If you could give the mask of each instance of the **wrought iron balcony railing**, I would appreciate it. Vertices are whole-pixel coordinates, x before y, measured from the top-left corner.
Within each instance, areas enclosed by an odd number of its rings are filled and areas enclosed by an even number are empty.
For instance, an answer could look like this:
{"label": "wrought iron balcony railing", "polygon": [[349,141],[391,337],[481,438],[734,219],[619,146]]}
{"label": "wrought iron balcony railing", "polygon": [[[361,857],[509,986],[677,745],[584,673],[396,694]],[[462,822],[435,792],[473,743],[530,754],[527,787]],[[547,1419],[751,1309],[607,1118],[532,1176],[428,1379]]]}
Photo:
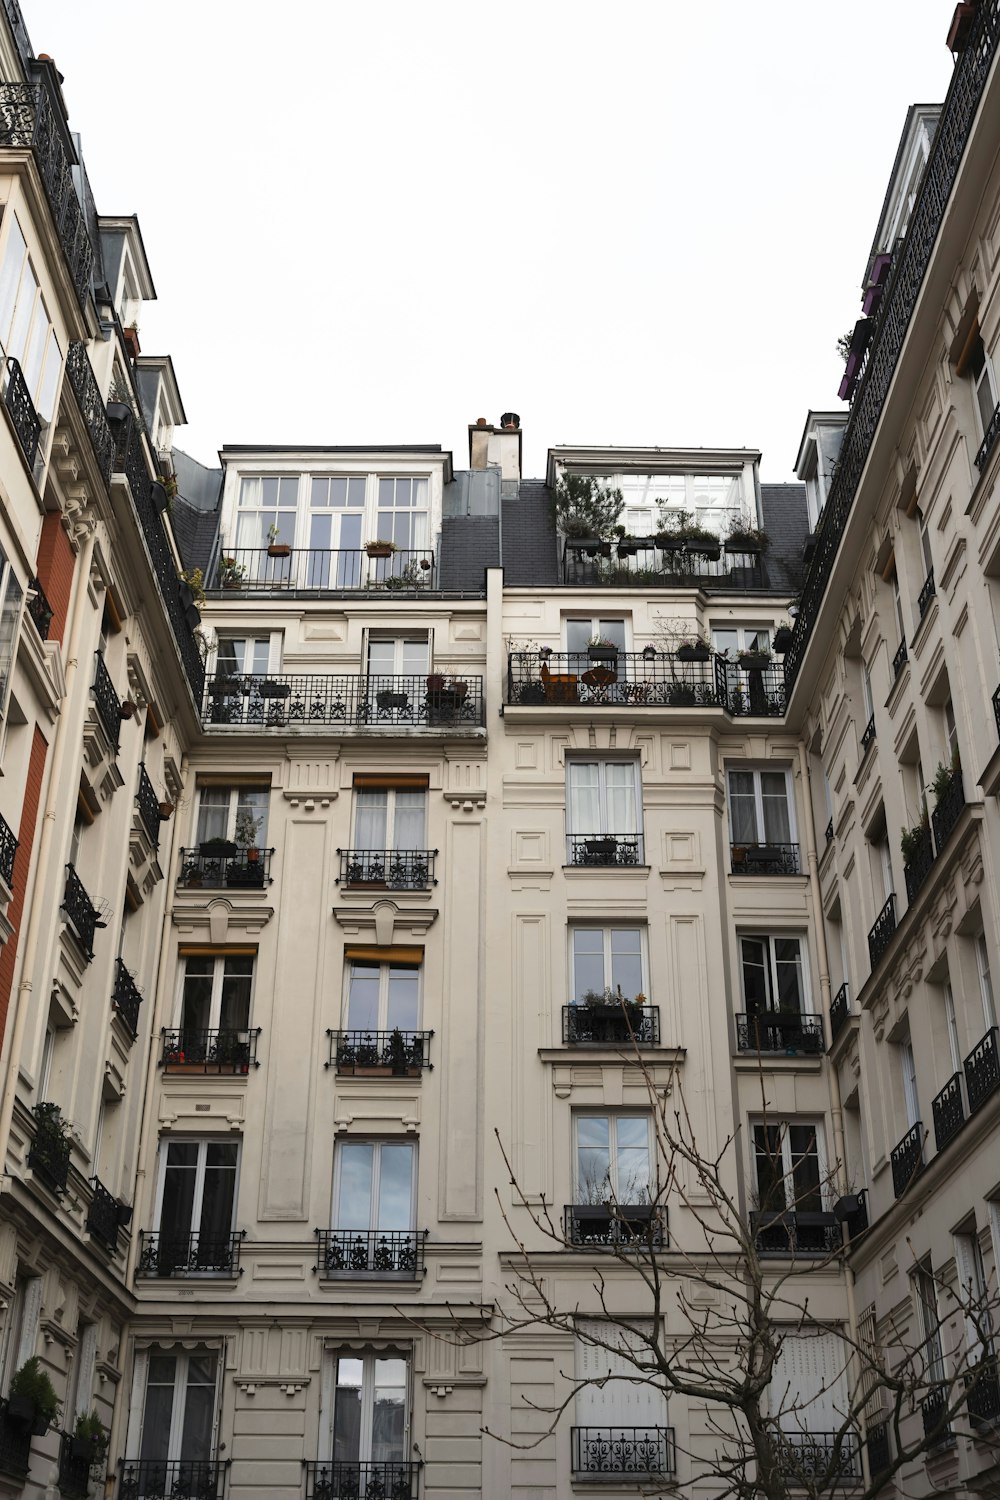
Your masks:
{"label": "wrought iron balcony railing", "polygon": [[654,1475],[673,1475],[676,1471],[676,1457],[673,1427],[577,1427],[571,1427],[571,1467],[574,1475],[628,1476],[623,1482],[634,1482],[633,1476]]}
{"label": "wrought iron balcony railing", "polygon": [[734,875],[794,876],[801,874],[798,844],[782,844],[768,843],[748,844],[744,842],[731,844],[731,870]]}
{"label": "wrought iron balcony railing", "polygon": [[511,652],[508,657],[507,702],[512,705],[577,705],[588,708],[725,706],[726,684],[725,662],[705,647],[686,657],[650,648],[643,652],[606,651],[593,657],[587,652]]}
{"label": "wrought iron balcony railing", "polygon": [[428,1231],[358,1230],[323,1230],[316,1230],[317,1246],[317,1272],[326,1277],[370,1276],[398,1279],[416,1279],[424,1274],[424,1242]]}
{"label": "wrought iron balcony railing", "polygon": [[867,1189],[860,1189],[856,1195],[857,1205],[842,1221],[848,1232],[850,1243],[854,1243],[869,1229],[868,1202],[868,1196]]}
{"label": "wrought iron balcony railing", "polygon": [[434,863],[438,850],[345,850],[337,848],[340,859],[340,873],[336,883],[348,887],[376,887],[394,890],[424,890],[437,883],[434,874]]}
{"label": "wrought iron balcony railing", "polygon": [[873,1478],[887,1469],[892,1461],[888,1423],[882,1422],[868,1425],[866,1443],[869,1471]]}
{"label": "wrought iron balcony railing", "polygon": [[831,1046],[846,1025],[850,1014],[848,986],[846,982],[838,990],[831,1001],[830,1014]]}
{"label": "wrought iron balcony railing", "polygon": [[338,1074],[385,1076],[416,1076],[423,1070],[431,1070],[430,1041],[434,1034],[433,1030],[421,1031],[403,1031],[398,1029],[383,1031],[353,1030],[328,1030],[329,1052],[327,1067],[335,1067]]}
{"label": "wrought iron balcony railing", "polygon": [[654,537],[626,538],[622,543],[573,538],[563,541],[562,583],[568,586],[658,588],[696,587],[711,593],[750,590],[767,590],[770,586],[765,556],[758,551],[730,551],[721,539],[714,545],[657,545]]}
{"label": "wrought iron balcony railing", "polygon": [[57,1483],[60,1494],[70,1500],[88,1500],[91,1458],[78,1450],[79,1445],[70,1433],[62,1432],[60,1436]]}
{"label": "wrought iron balcony railing", "polygon": [[938,799],[931,813],[931,819],[936,847],[939,854],[943,850],[965,806],[962,772],[960,767],[956,767],[951,771],[947,787]]}
{"label": "wrought iron balcony railing", "polygon": [[105,663],[103,652],[97,650],[94,682],[92,688],[96,709],[109,739],[114,756],[118,753],[122,720],[122,701],[119,697]]}
{"label": "wrought iron balcony railing", "polygon": [[602,1203],[564,1206],[564,1237],[568,1248],[637,1252],[667,1248],[668,1240],[668,1211],[663,1205]]}
{"label": "wrought iron balcony railing", "polygon": [[72,163],[68,157],[45,87],[22,83],[3,83],[0,87],[0,147],[30,149],[35,160],[70,277],[81,307],[86,303],[94,254],[84,216],[74,184]]}
{"label": "wrought iron balcony railing", "polygon": [[175,1461],[153,1460],[124,1461],[120,1464],[117,1500],[222,1500],[226,1463],[220,1460],[182,1459]]}
{"label": "wrought iron balcony railing", "polygon": [[183,1027],[175,1029],[161,1029],[161,1044],[160,1063],[165,1073],[197,1073],[242,1076],[249,1074],[251,1067],[258,1068],[257,1047],[262,1028],[203,1029]]}
{"label": "wrought iron balcony railing", "polygon": [[145,764],[140,762],[138,781],[135,799],[141,819],[155,850],[158,850],[161,824],[158,796],[145,768]]}
{"label": "wrought iron balcony railing", "polygon": [[1000,687],[998,687],[993,694],[992,699],[995,720],[998,736],[1000,736]]}
{"label": "wrought iron balcony railing", "polygon": [[993,413],[984,435],[983,440],[975,456],[975,461],[977,469],[981,474],[1000,435],[1000,404],[998,404]]}
{"label": "wrought iron balcony railing", "polygon": [[567,837],[567,864],[574,866],[603,867],[638,866],[643,864],[643,835],[574,834]]}
{"label": "wrought iron balcony railing", "polygon": [[43,1102],[34,1106],[32,1110],[35,1121],[35,1132],[28,1150],[27,1163],[33,1174],[57,1196],[67,1189],[72,1144],[66,1135],[60,1112],[56,1106]]}
{"label": "wrought iron balcony railing", "polygon": [[833,842],[834,834],[834,824],[832,816],[829,820],[825,830],[825,841],[827,845]]}
{"label": "wrought iron balcony railing", "polygon": [[975,1432],[992,1431],[1000,1422],[1000,1382],[996,1355],[991,1352],[983,1356],[963,1377],[966,1390],[966,1405],[970,1424]]}
{"label": "wrought iron balcony railing", "polygon": [[970,1117],[1000,1088],[1000,1049],[998,1045],[998,1031],[996,1027],[991,1027],[964,1061],[963,1068],[965,1075]]}
{"label": "wrought iron balcony railing", "polygon": [[118,1248],[118,1233],[121,1222],[121,1206],[117,1198],[95,1177],[91,1178],[92,1196],[87,1215],[86,1226],[89,1233],[103,1244],[110,1252],[115,1253]]}
{"label": "wrought iron balcony railing", "polygon": [[897,1145],[891,1150],[890,1157],[894,1195],[898,1199],[907,1189],[923,1168],[923,1127],[921,1122],[916,1122],[906,1133]]}
{"label": "wrought iron balcony railing", "polygon": [[890,943],[896,927],[895,894],[890,894],[868,934],[868,944],[871,969],[874,971]]}
{"label": "wrought iron balcony railing", "polygon": [[931,1391],[921,1402],[922,1423],[925,1437],[933,1439],[935,1443],[949,1443],[952,1439],[953,1435],[950,1423],[944,1420],[949,1404],[949,1387],[943,1382]]}
{"label": "wrought iron balcony railing", "polygon": [[19,362],[12,356],[5,361],[3,399],[29,470],[34,470],[41,432],[41,422],[31,397],[29,389]]}
{"label": "wrought iron balcony railing", "polygon": [[4,819],[0,815],[0,876],[8,886],[12,888],[15,863],[19,842]]}
{"label": "wrought iron balcony railing", "polygon": [[399,549],[387,558],[372,557],[363,549],[283,548],[279,545],[268,548],[227,550],[215,569],[211,584],[212,589],[248,593],[398,592],[409,593],[436,587],[435,553],[429,549]]}
{"label": "wrought iron balcony railing", "polygon": [[750,1218],[758,1253],[762,1255],[821,1256],[829,1255],[841,1247],[842,1240],[841,1227],[832,1212],[784,1211],[753,1211]]}
{"label": "wrought iron balcony railing", "polygon": [[995,3],[978,5],[966,49],[958,56],[904,242],[893,260],[842,443],[837,469],[824,510],[824,522],[800,597],[793,639],[784,660],[788,692],[793,688],[814,627],[880,419],[942,219],[992,64],[1000,34]]}
{"label": "wrought iron balcony railing", "polygon": [[932,568],[928,573],[919,593],[917,602],[920,620],[923,619],[936,593],[934,573]]}
{"label": "wrought iron balcony railing", "polygon": [[391,1460],[378,1462],[331,1461],[325,1462],[303,1461],[306,1472],[306,1500],[416,1500],[421,1463]]}
{"label": "wrought iron balcony railing", "polygon": [[224,1234],[199,1232],[151,1231],[139,1230],[140,1244],[135,1276],[142,1278],[171,1278],[192,1275],[234,1278],[241,1273],[240,1254],[245,1231]]}
{"label": "wrought iron balcony railing", "polygon": [[107,418],[107,412],[94,375],[85,343],[75,342],[69,345],[66,363],[66,376],[73,391],[100,471],[106,487],[110,487],[114,458],[114,441]]}
{"label": "wrought iron balcony railing", "polygon": [[272,881],[270,870],[274,848],[257,848],[254,857],[249,849],[228,841],[221,840],[180,850],[181,862],[179,884],[190,889],[204,888],[213,889],[228,888],[262,889]]}
{"label": "wrought iron balcony railing", "polygon": [[562,1006],[562,1038],[565,1045],[658,1046],[660,1039],[659,1008],[652,1006],[641,1006],[631,1002],[592,1005],[587,1002]]}
{"label": "wrought iron balcony railing", "polygon": [[87,962],[93,959],[93,944],[96,930],[107,925],[94,906],[73,865],[66,864],[67,873],[62,908],[77,937]]}
{"label": "wrought iron balcony railing", "polygon": [[866,726],[861,739],[862,753],[863,755],[875,741],[876,737],[876,724],[874,714],[872,714]]}
{"label": "wrought iron balcony railing", "polygon": [[0,1472],[22,1483],[26,1479],[29,1466],[32,1435],[31,1424],[10,1418],[8,1401],[0,1397]]}
{"label": "wrought iron balcony railing", "polygon": [[956,1072],[948,1081],[932,1102],[932,1114],[934,1129],[936,1150],[941,1151],[957,1135],[965,1121],[965,1117],[961,1083],[963,1074]]}
{"label": "wrought iron balcony railing", "polygon": [[29,583],[29,597],[26,604],[26,613],[32,621],[41,640],[47,641],[54,612],[37,577],[33,576]]}
{"label": "wrought iron balcony railing", "polygon": [[892,660],[892,668],[894,680],[898,678],[908,659],[908,652],[905,638],[900,644]]}
{"label": "wrought iron balcony railing", "polygon": [[918,835],[919,841],[918,846],[909,856],[904,866],[904,878],[908,902],[912,904],[932,868],[935,858],[930,825],[921,827]]}
{"label": "wrought iron balcony railing", "polygon": [[754,1014],[738,1013],[736,1019],[738,1052],[780,1053],[790,1055],[802,1054],[818,1056],[824,1052],[824,1039],[822,1017],[794,1012],[765,1011]]}
{"label": "wrought iron balcony railing", "polygon": [[330,727],[396,730],[422,727],[477,728],[484,724],[483,678],[474,676],[438,686],[426,676],[318,675],[287,674],[275,676],[220,674],[207,682],[203,714],[205,727],[236,726],[254,729],[296,729],[323,731]]}
{"label": "wrought iron balcony railing", "polygon": [[783,1433],[778,1457],[783,1477],[790,1486],[808,1489],[823,1488],[823,1482],[851,1483],[861,1479],[860,1439],[856,1433],[842,1431],[824,1432],[803,1431]]}
{"label": "wrought iron balcony railing", "polygon": [[115,964],[115,977],[112,998],[113,1006],[134,1042],[138,1034],[139,1010],[143,1000],[143,996],[135,981],[134,977],[119,956]]}

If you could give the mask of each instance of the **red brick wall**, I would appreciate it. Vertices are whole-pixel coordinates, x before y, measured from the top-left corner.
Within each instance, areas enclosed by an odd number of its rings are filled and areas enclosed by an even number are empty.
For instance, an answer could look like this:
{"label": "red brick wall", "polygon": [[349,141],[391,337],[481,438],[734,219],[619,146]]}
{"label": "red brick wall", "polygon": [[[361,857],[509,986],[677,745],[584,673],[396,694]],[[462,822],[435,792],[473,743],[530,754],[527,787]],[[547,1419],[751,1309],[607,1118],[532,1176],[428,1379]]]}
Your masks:
{"label": "red brick wall", "polygon": [[14,870],[13,895],[6,915],[16,930],[0,951],[0,1045],[3,1039],[9,1006],[29,869],[37,826],[44,768],[48,744],[36,725],[34,732],[20,823],[17,833],[19,841]]}
{"label": "red brick wall", "polygon": [[44,518],[36,566],[37,576],[53,613],[48,638],[61,641],[65,630],[70,601],[75,560],[73,551],[58,514],[49,512]]}

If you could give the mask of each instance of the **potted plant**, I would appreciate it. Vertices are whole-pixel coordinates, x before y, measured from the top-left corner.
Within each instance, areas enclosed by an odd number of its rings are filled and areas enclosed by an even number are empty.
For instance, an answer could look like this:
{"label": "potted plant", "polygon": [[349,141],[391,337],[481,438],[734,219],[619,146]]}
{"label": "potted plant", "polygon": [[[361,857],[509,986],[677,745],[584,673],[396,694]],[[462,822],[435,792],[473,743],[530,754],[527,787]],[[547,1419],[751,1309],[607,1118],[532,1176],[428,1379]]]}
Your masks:
{"label": "potted plant", "polygon": [[759,553],[767,550],[770,544],[770,538],[766,532],[742,516],[733,518],[727,530],[726,549],[728,553]]}
{"label": "potted plant", "polygon": [[431,559],[426,558],[421,558],[419,564],[422,571],[430,571],[432,567]]}
{"label": "potted plant", "polygon": [[172,815],[175,807],[174,803],[168,799],[163,799],[158,804],[159,817],[161,821],[168,821]]}
{"label": "potted plant", "polygon": [[793,633],[792,627],[783,624],[776,629],[773,640],[773,650],[779,654],[783,654],[787,652],[791,644]]}
{"label": "potted plant", "polygon": [[108,1442],[108,1433],[94,1409],[87,1413],[81,1413],[77,1417],[70,1443],[72,1457],[85,1461],[91,1465],[98,1465],[103,1462]]}
{"label": "potted plant", "polygon": [[276,558],[289,557],[291,550],[291,546],[278,541],[279,530],[276,524],[272,523],[268,530],[268,539],[267,552],[269,557]]}
{"label": "potted plant", "polygon": [[710,644],[698,631],[690,636],[682,638],[675,653],[678,659],[684,661],[697,661],[708,660],[710,655]]}
{"label": "potted plant", "polygon": [[642,1008],[645,998],[642,994],[636,996],[634,1000],[626,997],[619,986],[615,988],[607,987],[600,991],[590,990],[585,992],[582,1001],[588,1012],[589,1027],[594,1040],[625,1041],[637,1034],[642,1018]]}
{"label": "potted plant", "polygon": [[618,534],[617,523],[623,505],[621,489],[611,487],[598,477],[586,475],[563,474],[557,483],[554,500],[557,522],[564,537],[592,555],[600,551],[606,556],[611,556],[611,538]]}
{"label": "potted plant", "polygon": [[60,1404],[51,1380],[46,1371],[42,1369],[38,1356],[32,1356],[16,1371],[10,1382],[7,1413],[11,1420],[31,1429],[33,1435],[42,1436],[59,1420]]}
{"label": "potted plant", "polygon": [[445,678],[443,674],[437,673],[432,673],[427,676],[426,681],[426,685],[429,693],[441,691],[445,685]]}
{"label": "potted plant", "polygon": [[199,844],[199,853],[203,856],[216,859],[227,859],[234,858],[238,851],[236,842],[219,836],[203,841]]}
{"label": "potted plant", "polygon": [[737,660],[740,667],[748,671],[762,671],[771,664],[772,656],[770,649],[753,647],[741,650],[737,654]]}
{"label": "potted plant", "polygon": [[387,539],[378,538],[365,544],[365,551],[370,558],[381,559],[390,558],[398,549],[394,541]]}
{"label": "potted plant", "polygon": [[380,711],[402,710],[408,707],[409,698],[407,693],[395,691],[390,689],[384,689],[376,692],[376,704]]}
{"label": "potted plant", "polygon": [[901,827],[900,844],[904,865],[912,865],[928,848],[930,836],[929,814],[925,804],[918,822],[910,827]]}
{"label": "potted plant", "polygon": [[388,1049],[388,1059],[392,1074],[398,1076],[407,1074],[409,1070],[409,1062],[405,1043],[401,1032],[397,1027],[391,1034]]}
{"label": "potted plant", "polygon": [[938,763],[930,788],[937,805],[948,794],[952,787],[955,773],[960,770],[960,760],[959,753],[956,747],[949,764]]}
{"label": "potted plant", "polygon": [[245,576],[245,567],[237,562],[233,556],[223,555],[220,559],[218,571],[218,582],[223,589],[238,589]]}
{"label": "potted plant", "polygon": [[694,706],[697,700],[695,690],[692,686],[681,682],[676,682],[670,685],[667,697],[670,706],[682,706],[687,707]]}
{"label": "potted plant", "polygon": [[178,492],[178,481],[176,473],[172,471],[161,477],[160,482],[169,500],[171,500],[177,496]]}
{"label": "potted plant", "polygon": [[618,645],[609,639],[596,634],[588,642],[587,651],[589,659],[593,661],[617,662],[619,651]]}
{"label": "potted plant", "polygon": [[250,807],[246,806],[240,806],[237,812],[235,827],[235,837],[237,845],[245,850],[248,862],[257,862],[259,858],[259,849],[256,844],[257,832],[263,822],[263,815],[255,817]]}

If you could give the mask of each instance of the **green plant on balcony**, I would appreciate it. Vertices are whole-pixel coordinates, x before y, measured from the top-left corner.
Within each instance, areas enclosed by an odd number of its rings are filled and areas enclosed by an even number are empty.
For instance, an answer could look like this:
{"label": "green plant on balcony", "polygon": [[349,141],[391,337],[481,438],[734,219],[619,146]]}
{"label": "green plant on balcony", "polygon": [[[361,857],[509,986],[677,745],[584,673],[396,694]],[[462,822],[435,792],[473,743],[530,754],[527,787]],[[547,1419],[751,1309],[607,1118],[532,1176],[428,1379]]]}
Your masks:
{"label": "green plant on balcony", "polygon": [[218,572],[218,582],[222,588],[238,588],[245,576],[245,567],[237,562],[235,558],[225,554],[220,557]]}
{"label": "green plant on balcony", "polygon": [[195,567],[181,571],[178,576],[190,588],[194,603],[199,607],[204,604],[206,599],[203,570]]}
{"label": "green plant on balcony", "polygon": [[728,552],[744,552],[748,553],[766,551],[770,544],[770,538],[766,531],[756,525],[743,514],[732,518],[727,528],[726,545]]}
{"label": "green plant on balcony", "polygon": [[617,534],[616,525],[623,506],[623,493],[595,476],[564,474],[559,479],[555,493],[555,511],[559,528],[567,539],[611,541]]}
{"label": "green plant on balcony", "polygon": [[961,765],[958,747],[956,746],[948,764],[939,761],[929,790],[934,794],[935,805],[942,800],[950,790],[955,772],[959,770]]}
{"label": "green plant on balcony", "polygon": [[11,1380],[8,1395],[8,1414],[11,1419],[30,1426],[35,1434],[41,1436],[59,1420],[60,1404],[54,1387],[47,1373],[41,1366],[38,1356],[32,1356],[17,1370]]}
{"label": "green plant on balcony", "polygon": [[692,512],[684,508],[678,509],[669,506],[667,502],[658,498],[657,503],[659,513],[658,530],[655,539],[658,546],[664,550],[684,548],[691,551],[698,551],[717,557],[721,551],[721,541],[717,534],[697,522]]}
{"label": "green plant on balcony", "polygon": [[94,1468],[103,1464],[108,1445],[109,1434],[94,1409],[87,1413],[81,1413],[77,1417],[72,1436],[74,1457],[86,1460]]}
{"label": "green plant on balcony", "polygon": [[929,815],[925,805],[919,822],[910,827],[901,827],[900,846],[903,857],[904,865],[910,865],[921,856],[926,847],[929,834]]}

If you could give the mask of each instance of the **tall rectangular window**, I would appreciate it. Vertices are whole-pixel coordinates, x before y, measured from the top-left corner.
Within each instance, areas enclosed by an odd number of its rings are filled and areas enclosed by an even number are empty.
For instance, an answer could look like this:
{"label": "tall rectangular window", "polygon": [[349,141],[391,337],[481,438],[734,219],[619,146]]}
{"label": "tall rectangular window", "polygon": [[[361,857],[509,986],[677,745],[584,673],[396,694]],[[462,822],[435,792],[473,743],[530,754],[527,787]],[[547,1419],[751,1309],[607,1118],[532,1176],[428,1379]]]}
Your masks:
{"label": "tall rectangular window", "polygon": [[587,994],[599,994],[608,989],[621,993],[624,998],[632,1000],[646,991],[643,972],[642,930],[637,927],[604,928],[575,926],[571,931],[572,966],[571,999],[573,1004],[580,1004]]}
{"label": "tall rectangular window", "polygon": [[172,1494],[175,1481],[184,1483],[183,1474],[168,1466],[207,1463],[216,1457],[219,1366],[218,1351],[198,1345],[191,1348],[149,1348],[136,1353],[135,1379],[141,1404],[141,1423],[138,1433],[130,1426],[127,1449],[136,1457],[126,1463],[121,1487],[128,1493],[144,1497]]}
{"label": "tall rectangular window", "polygon": [[567,760],[567,826],[569,862],[577,864],[634,864],[642,862],[641,807],[639,765],[635,759],[617,760],[606,759],[591,761]]}
{"label": "tall rectangular window", "polygon": [[652,1166],[651,1121],[647,1115],[603,1114],[586,1114],[576,1115],[576,1169],[575,1202],[581,1205],[615,1203],[625,1205],[648,1203],[651,1198]]}
{"label": "tall rectangular window", "polygon": [[355,793],[355,831],[353,847],[359,850],[413,850],[426,848],[425,820],[427,795],[423,789],[401,788],[362,788]]}
{"label": "tall rectangular window", "polygon": [[147,1274],[171,1276],[183,1273],[231,1274],[233,1262],[232,1247],[240,1150],[238,1141],[205,1139],[167,1140],[161,1145],[160,1172],[157,1197],[155,1246],[143,1268]]}
{"label": "tall rectangular window", "polygon": [[790,845],[794,840],[787,771],[781,770],[730,770],[728,774],[729,799],[732,841],[734,845]]}
{"label": "tall rectangular window", "polygon": [[812,1122],[783,1122],[753,1125],[754,1160],[758,1207],[765,1213],[822,1213],[825,1187],[819,1124]]}
{"label": "tall rectangular window", "polygon": [[[408,1457],[408,1418],[409,1374],[408,1361],[399,1355],[373,1353],[337,1356],[331,1438],[333,1463],[357,1469],[357,1478],[346,1477],[340,1469],[337,1493],[345,1496],[377,1493],[390,1496],[394,1493],[391,1473],[387,1476],[378,1466],[403,1463]],[[397,1475],[397,1483],[405,1485],[404,1495],[410,1495],[410,1479]]]}
{"label": "tall rectangular window", "polygon": [[984,933],[980,933],[975,940],[977,966],[984,1017],[987,1030],[997,1026],[997,1018],[991,974],[989,956]]}
{"label": "tall rectangular window", "polygon": [[574,1474],[612,1480],[618,1473],[623,1483],[646,1474],[668,1477],[672,1470],[673,1455],[667,1439],[668,1412],[667,1397],[659,1384],[641,1375],[652,1354],[642,1335],[653,1332],[653,1325],[637,1319],[638,1327],[626,1329],[612,1321],[578,1319],[575,1349],[575,1426],[573,1437],[572,1466]]}
{"label": "tall rectangular window", "polygon": [[941,1321],[938,1309],[937,1288],[930,1260],[921,1263],[914,1274],[913,1279],[922,1334],[923,1379],[934,1382],[943,1381],[945,1374],[941,1332]]}

